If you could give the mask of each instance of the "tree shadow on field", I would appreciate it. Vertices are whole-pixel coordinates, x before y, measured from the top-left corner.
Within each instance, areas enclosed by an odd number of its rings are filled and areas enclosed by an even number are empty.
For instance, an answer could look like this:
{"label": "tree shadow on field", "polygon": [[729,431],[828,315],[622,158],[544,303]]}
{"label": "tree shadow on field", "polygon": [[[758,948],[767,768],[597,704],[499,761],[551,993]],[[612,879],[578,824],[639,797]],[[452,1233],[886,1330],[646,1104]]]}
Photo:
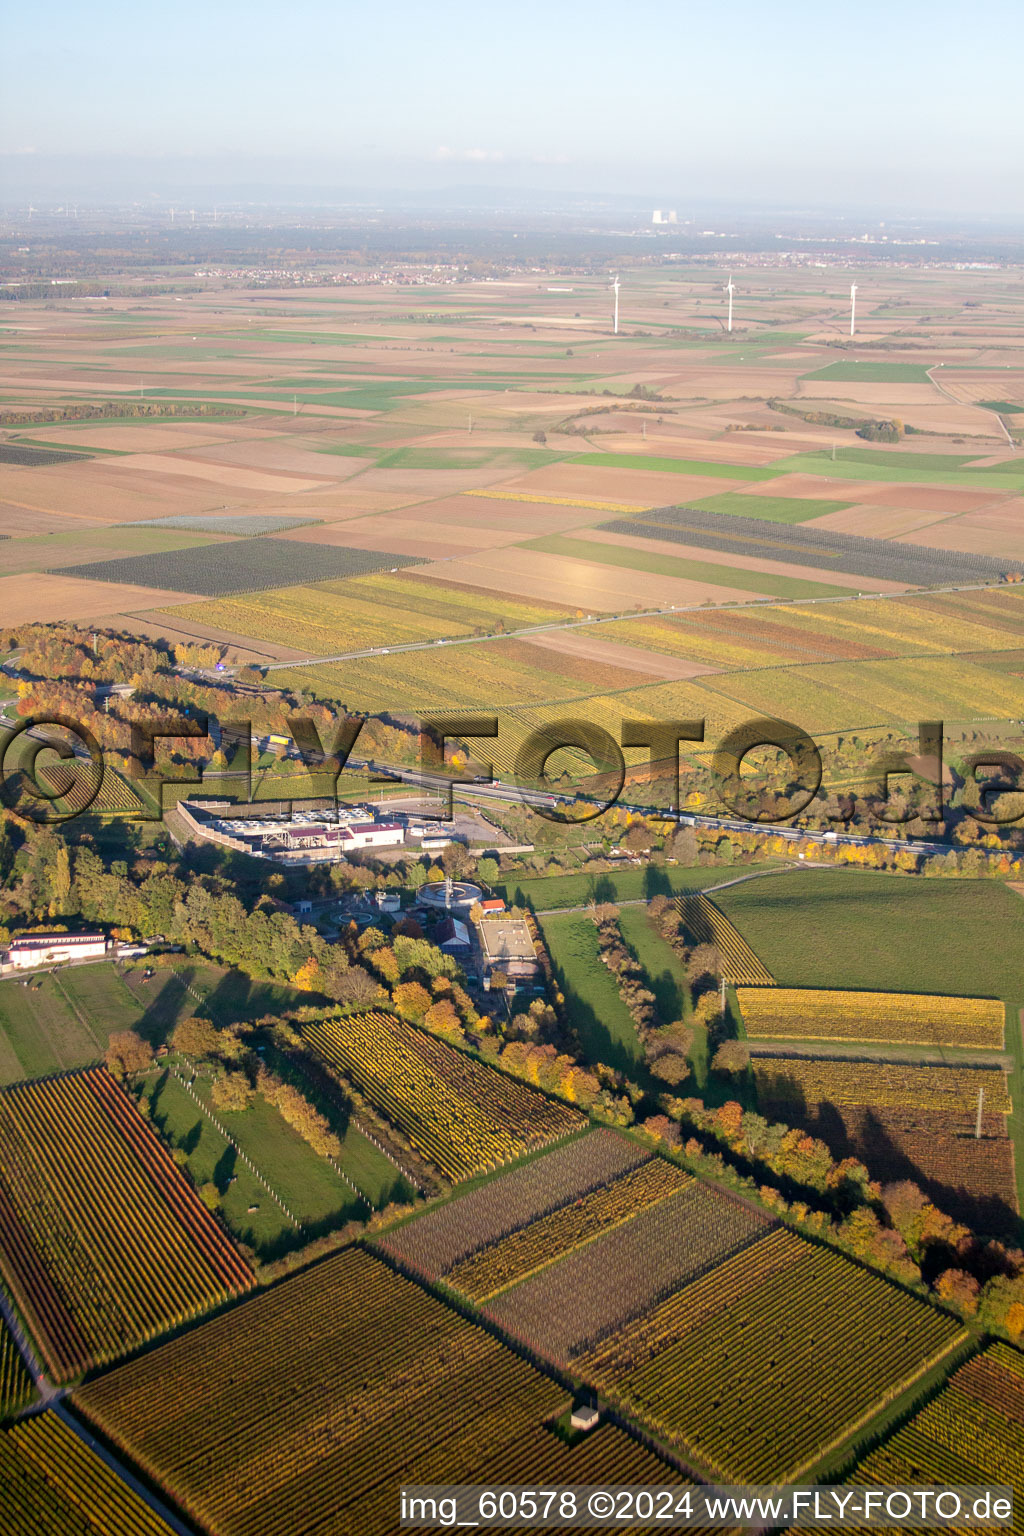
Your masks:
{"label": "tree shadow on field", "polygon": [[216,1163],[213,1174],[213,1181],[222,1197],[225,1194],[234,1176],[238,1158],[237,1152],[234,1146],[228,1145]]}
{"label": "tree shadow on field", "polygon": [[643,889],[644,895],[648,901],[659,895],[669,896],[673,895],[672,886],[667,871],[662,867],[649,862],[643,871]]}

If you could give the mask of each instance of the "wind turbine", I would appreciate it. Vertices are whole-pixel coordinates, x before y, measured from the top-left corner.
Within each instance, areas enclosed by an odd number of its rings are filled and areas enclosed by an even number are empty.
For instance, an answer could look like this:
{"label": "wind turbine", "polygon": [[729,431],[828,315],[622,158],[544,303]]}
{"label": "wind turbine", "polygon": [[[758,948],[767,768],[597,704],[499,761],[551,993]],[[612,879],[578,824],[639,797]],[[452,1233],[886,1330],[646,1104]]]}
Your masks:
{"label": "wind turbine", "polygon": [[725,290],[728,295],[728,312],[727,331],[731,333],[733,326],[733,303],[734,285],[730,273]]}
{"label": "wind turbine", "polygon": [[619,331],[619,297],[620,281],[618,275],[616,275],[613,282],[614,300],[614,317],[613,332],[616,336]]}
{"label": "wind turbine", "polygon": [[856,283],[852,283],[850,291],[851,312],[850,319],[850,336],[852,337],[855,332],[855,308],[857,287]]}

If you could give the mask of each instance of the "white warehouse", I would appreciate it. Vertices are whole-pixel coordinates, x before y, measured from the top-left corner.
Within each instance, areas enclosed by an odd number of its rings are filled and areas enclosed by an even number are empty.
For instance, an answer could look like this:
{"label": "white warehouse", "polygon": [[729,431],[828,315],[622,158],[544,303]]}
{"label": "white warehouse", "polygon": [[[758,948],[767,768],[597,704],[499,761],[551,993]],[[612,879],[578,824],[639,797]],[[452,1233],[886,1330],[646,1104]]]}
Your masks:
{"label": "white warehouse", "polygon": [[28,969],[44,964],[52,964],[75,960],[103,958],[107,954],[108,941],[103,933],[55,933],[30,935],[13,939],[2,957],[3,965],[18,969]]}

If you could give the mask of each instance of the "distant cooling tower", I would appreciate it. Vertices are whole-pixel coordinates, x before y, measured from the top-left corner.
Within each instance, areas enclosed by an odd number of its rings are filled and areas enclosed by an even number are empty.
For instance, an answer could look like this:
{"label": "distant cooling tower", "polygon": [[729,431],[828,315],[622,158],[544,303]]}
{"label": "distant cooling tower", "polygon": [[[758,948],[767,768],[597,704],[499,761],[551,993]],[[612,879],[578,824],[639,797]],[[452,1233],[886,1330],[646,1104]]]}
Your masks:
{"label": "distant cooling tower", "polygon": [[662,224],[665,220],[661,210],[653,210],[652,223],[656,225]]}

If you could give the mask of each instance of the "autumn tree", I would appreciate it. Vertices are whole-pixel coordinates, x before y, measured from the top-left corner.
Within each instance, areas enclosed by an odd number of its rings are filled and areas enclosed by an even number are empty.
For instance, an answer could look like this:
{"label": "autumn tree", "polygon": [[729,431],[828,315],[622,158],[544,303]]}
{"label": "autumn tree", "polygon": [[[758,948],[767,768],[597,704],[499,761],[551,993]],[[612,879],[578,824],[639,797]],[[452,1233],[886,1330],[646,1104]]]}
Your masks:
{"label": "autumn tree", "polygon": [[144,1071],[152,1065],[154,1058],[151,1046],[134,1031],[126,1030],[110,1033],[104,1060],[108,1070],[119,1079]]}
{"label": "autumn tree", "polygon": [[722,1042],[716,1051],[712,1061],[712,1067],[714,1071],[730,1075],[735,1075],[746,1071],[750,1061],[749,1049],[743,1041],[730,1039]]}
{"label": "autumn tree", "polygon": [[431,1006],[431,995],[423,985],[415,981],[411,981],[398,985],[393,992],[393,1003],[400,1016],[414,1022],[420,1022]]}
{"label": "autumn tree", "polygon": [[236,1113],[246,1110],[252,1102],[254,1093],[245,1072],[230,1072],[214,1081],[211,1091],[211,1101],[213,1108],[219,1112]]}

